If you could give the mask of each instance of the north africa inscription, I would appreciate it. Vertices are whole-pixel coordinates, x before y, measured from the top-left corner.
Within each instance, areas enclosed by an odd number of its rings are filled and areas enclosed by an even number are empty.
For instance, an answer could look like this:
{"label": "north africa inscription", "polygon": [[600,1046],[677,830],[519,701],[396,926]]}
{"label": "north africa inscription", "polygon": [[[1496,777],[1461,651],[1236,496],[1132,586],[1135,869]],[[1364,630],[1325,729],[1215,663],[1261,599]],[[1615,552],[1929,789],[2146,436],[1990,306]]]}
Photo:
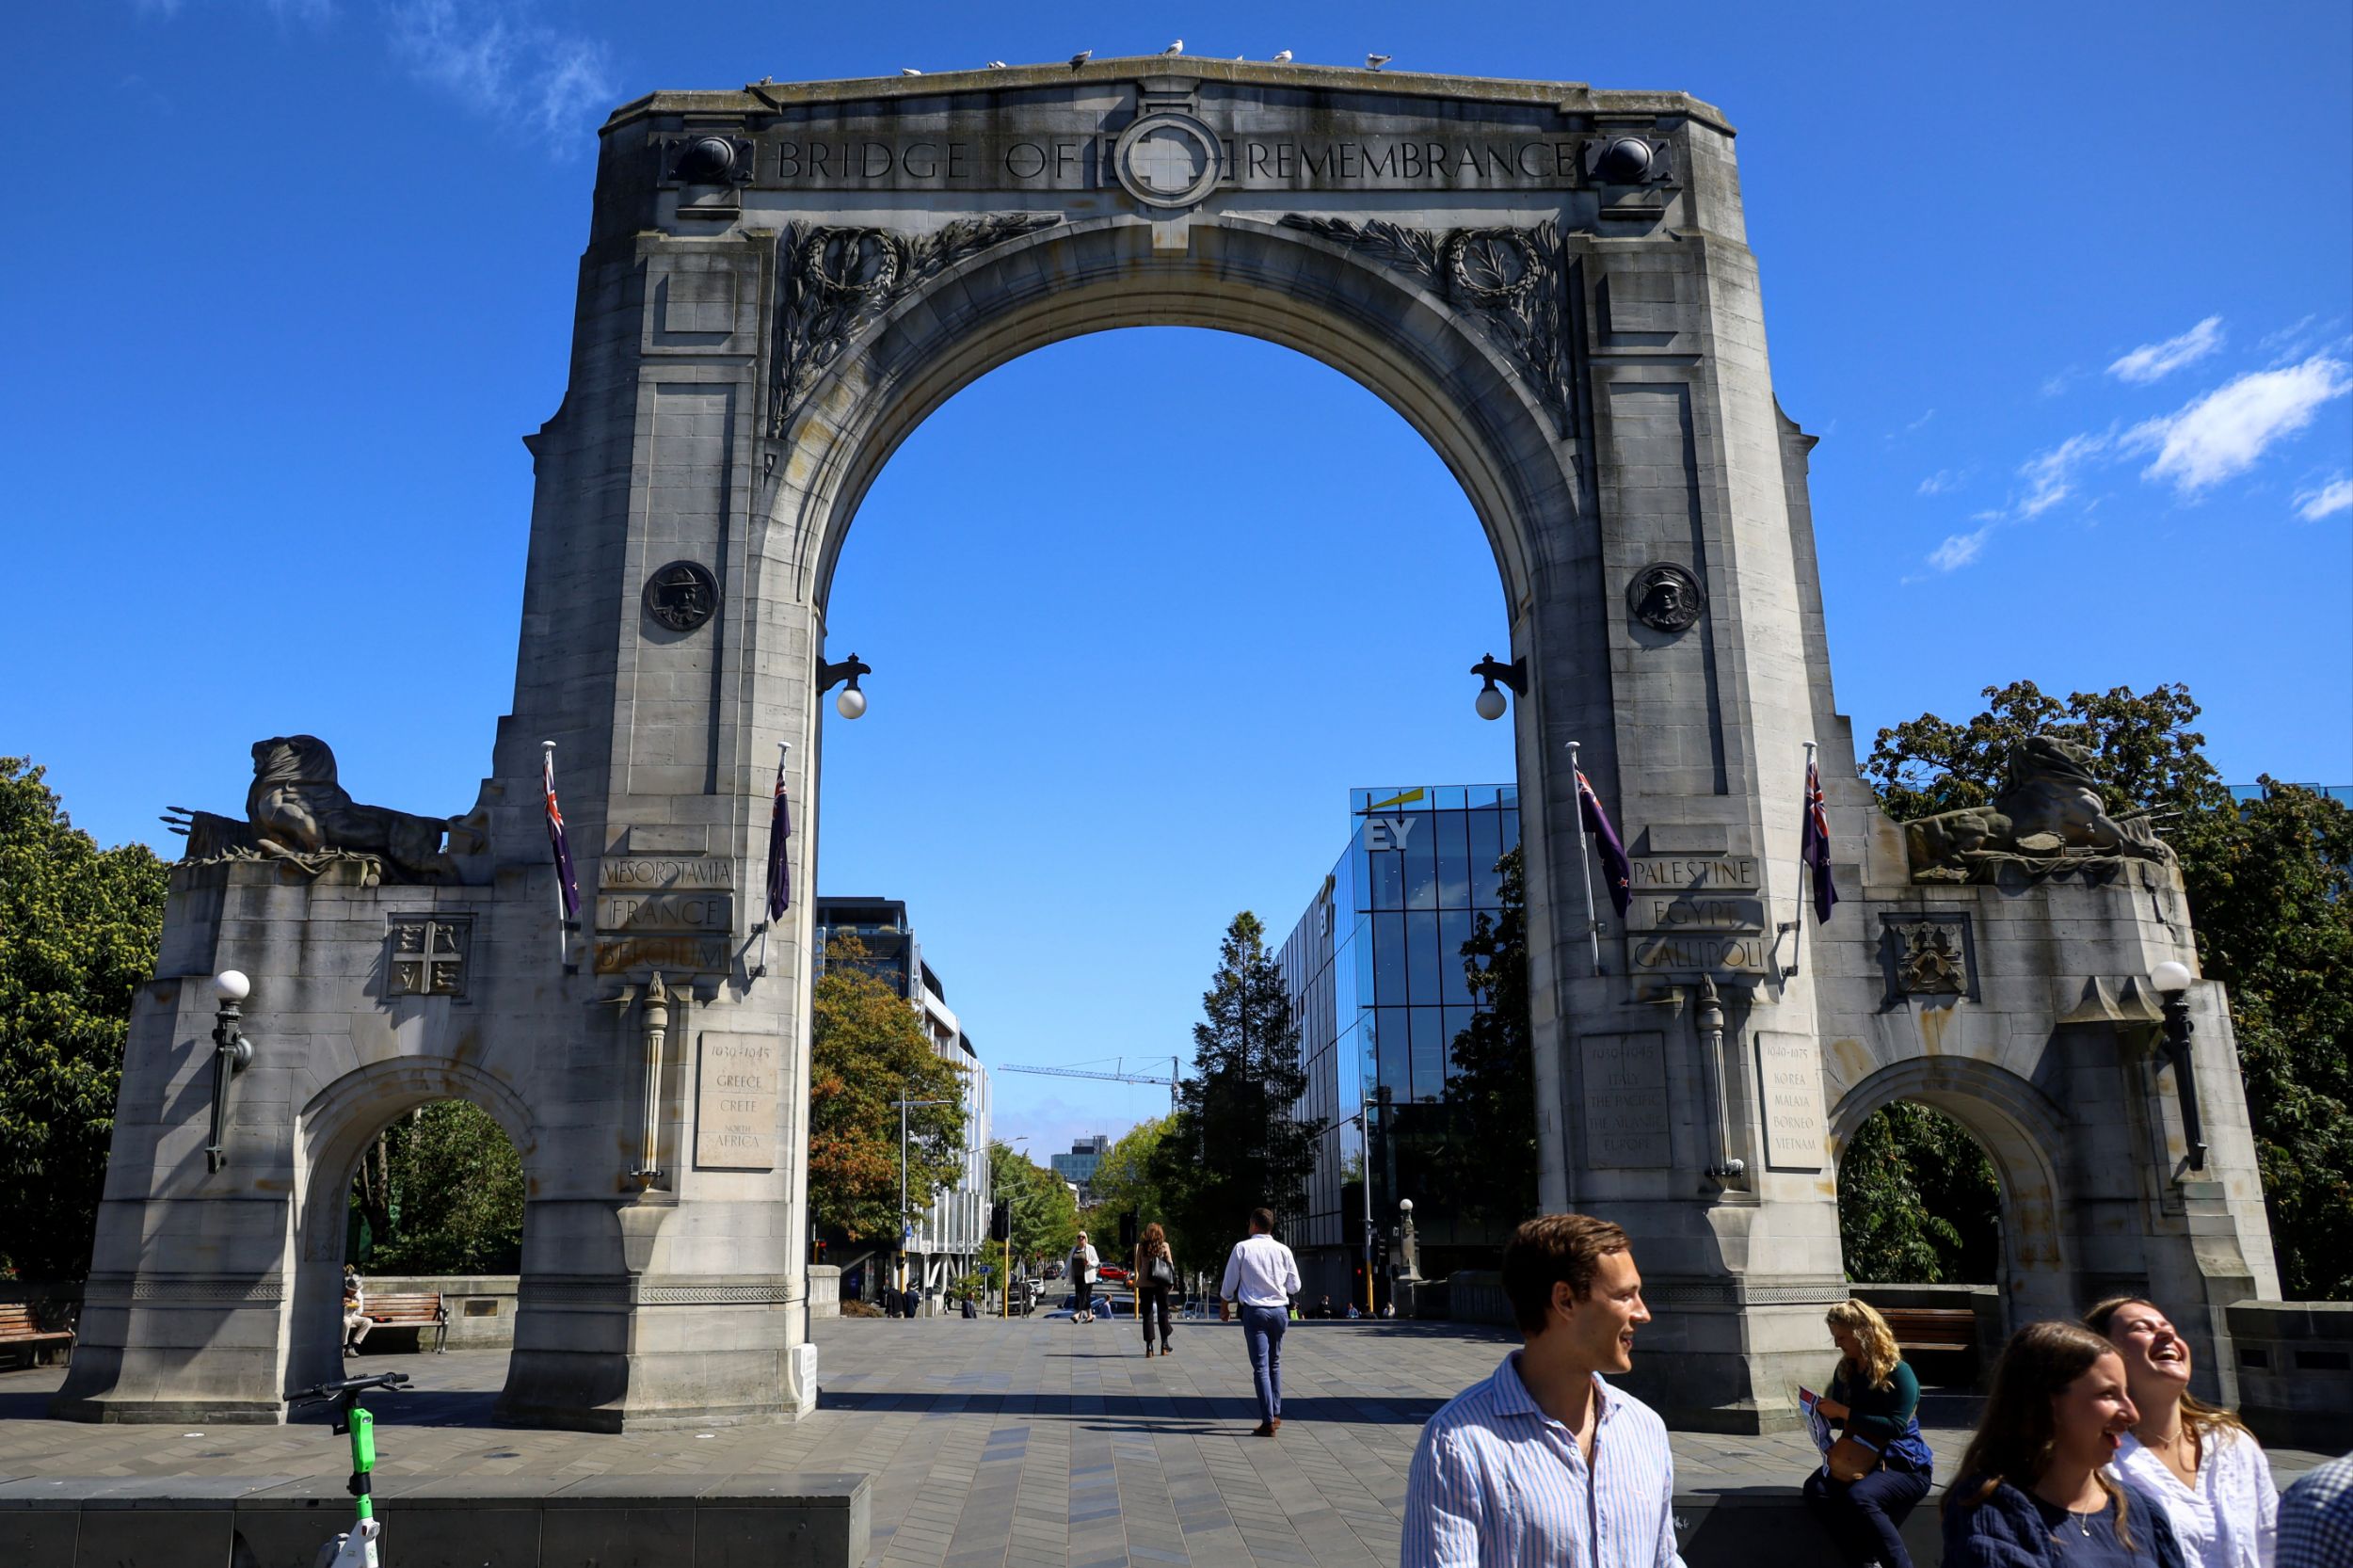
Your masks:
{"label": "north africa inscription", "polygon": [[779,1051],[775,1037],[709,1032],[701,1033],[697,1071],[696,1164],[704,1168],[767,1170],[776,1167],[778,1144]]}

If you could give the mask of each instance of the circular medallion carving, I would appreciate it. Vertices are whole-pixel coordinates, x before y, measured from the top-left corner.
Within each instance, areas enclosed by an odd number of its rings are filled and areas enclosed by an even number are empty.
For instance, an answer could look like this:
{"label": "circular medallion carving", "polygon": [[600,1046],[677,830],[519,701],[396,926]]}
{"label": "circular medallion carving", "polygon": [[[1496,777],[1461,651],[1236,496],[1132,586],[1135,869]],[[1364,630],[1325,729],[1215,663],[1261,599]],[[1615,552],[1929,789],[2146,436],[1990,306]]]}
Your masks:
{"label": "circular medallion carving", "polygon": [[840,294],[877,295],[888,292],[904,270],[898,241],[880,230],[827,230],[814,235],[802,247],[801,261],[804,279],[821,289]]}
{"label": "circular medallion carving", "polygon": [[1172,112],[1160,112],[1143,117],[1121,133],[1113,149],[1113,166],[1121,184],[1138,200],[1151,206],[1173,209],[1190,206],[1207,197],[1222,176],[1223,147],[1213,131],[1192,117]]}
{"label": "circular medallion carving", "polygon": [[1526,292],[1535,280],[1538,261],[1524,236],[1506,229],[1479,229],[1457,232],[1446,244],[1445,262],[1449,277],[1458,292],[1483,304],[1501,304]]}
{"label": "circular medallion carving", "polygon": [[700,137],[689,143],[678,160],[674,177],[686,184],[717,184],[726,182],[734,171],[738,155],[736,145],[728,137],[712,136]]}
{"label": "circular medallion carving", "polygon": [[1593,165],[1593,173],[1602,183],[1617,184],[1641,184],[1650,174],[1656,157],[1651,146],[1642,139],[1625,136],[1612,139],[1600,152]]}
{"label": "circular medallion carving", "polygon": [[1706,598],[1701,584],[1688,568],[1673,562],[1655,562],[1640,569],[1627,584],[1626,599],[1630,614],[1640,622],[1661,632],[1677,633],[1687,630],[1700,619],[1706,608]]}
{"label": "circular medallion carving", "polygon": [[680,559],[659,568],[648,579],[642,598],[648,614],[659,624],[674,632],[691,632],[711,619],[718,605],[718,586],[712,571],[697,562]]}

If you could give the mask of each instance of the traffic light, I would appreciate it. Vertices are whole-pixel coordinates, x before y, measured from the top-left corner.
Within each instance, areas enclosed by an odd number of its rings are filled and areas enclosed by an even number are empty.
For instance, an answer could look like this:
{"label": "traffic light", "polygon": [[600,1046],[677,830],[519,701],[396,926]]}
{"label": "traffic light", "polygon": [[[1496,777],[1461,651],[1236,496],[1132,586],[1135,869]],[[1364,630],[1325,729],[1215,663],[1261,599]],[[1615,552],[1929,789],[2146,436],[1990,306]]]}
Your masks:
{"label": "traffic light", "polygon": [[1138,1230],[1137,1216],[1132,1212],[1124,1212],[1120,1217],[1120,1245],[1123,1252],[1132,1252],[1137,1244]]}
{"label": "traffic light", "polygon": [[1011,1223],[1011,1206],[1009,1200],[1000,1199],[995,1201],[992,1206],[990,1220],[989,1237],[992,1240],[1002,1243],[1010,1241]]}

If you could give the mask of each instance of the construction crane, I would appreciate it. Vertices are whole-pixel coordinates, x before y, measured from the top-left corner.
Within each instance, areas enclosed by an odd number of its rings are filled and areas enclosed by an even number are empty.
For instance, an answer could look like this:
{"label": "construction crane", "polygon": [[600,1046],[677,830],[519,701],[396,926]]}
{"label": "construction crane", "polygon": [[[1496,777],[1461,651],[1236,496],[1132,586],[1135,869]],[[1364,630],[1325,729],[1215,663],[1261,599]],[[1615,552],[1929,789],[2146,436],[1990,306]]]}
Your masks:
{"label": "construction crane", "polygon": [[1087,1069],[1032,1065],[1000,1064],[997,1071],[1160,1085],[1170,1088],[1172,1112],[1177,1108],[1177,1090],[1180,1063],[1177,1057],[1169,1058],[1171,1070],[1168,1076],[1139,1072],[1091,1070]]}

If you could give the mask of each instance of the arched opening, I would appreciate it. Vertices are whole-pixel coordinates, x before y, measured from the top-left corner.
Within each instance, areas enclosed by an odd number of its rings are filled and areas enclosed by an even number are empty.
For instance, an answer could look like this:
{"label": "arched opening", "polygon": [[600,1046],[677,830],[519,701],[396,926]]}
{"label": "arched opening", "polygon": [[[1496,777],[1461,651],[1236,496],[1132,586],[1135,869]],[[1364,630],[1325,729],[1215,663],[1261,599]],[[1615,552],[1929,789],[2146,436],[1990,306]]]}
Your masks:
{"label": "arched opening", "polygon": [[[296,1278],[289,1297],[287,1387],[398,1367],[402,1357],[443,1351],[494,1352],[502,1361],[513,1343],[520,1281],[530,1251],[526,1237],[535,1139],[522,1102],[503,1080],[466,1064],[410,1059],[365,1067],[332,1083],[304,1108]],[[494,1388],[504,1382],[504,1368],[483,1367],[468,1379],[477,1387]],[[362,1332],[355,1319],[374,1320]]]}
{"label": "arched opening", "polygon": [[1837,1177],[1843,1261],[1848,1279],[1855,1284],[1992,1285],[1999,1279],[2001,1197],[1998,1178],[1988,1152],[1960,1122],[1926,1104],[1896,1099],[1870,1113],[1840,1154]]}
{"label": "arched opening", "polygon": [[[1241,907],[1260,915],[1293,991],[1309,1083],[1301,1113],[1325,1123],[1296,1237],[1312,1301],[1362,1299],[1364,1113],[1372,1108],[1372,1229],[1382,1266],[1401,1261],[1401,1199],[1414,1199],[1424,1246],[1476,1248],[1495,1225],[1452,1213],[1440,1114],[1459,1067],[1452,1047],[1482,1004],[1463,973],[1480,912],[1497,912],[1497,862],[1521,840],[1515,725],[1481,722],[1470,664],[1516,651],[1497,553],[1460,474],[1392,400],[1353,374],[1253,332],[1112,324],[1119,332],[1046,333],[924,410],[866,490],[825,584],[829,658],[856,650],[874,664],[872,708],[850,728],[824,709],[821,901],[840,890],[899,900],[985,1064],[1045,1062],[1192,1071],[1191,1032],[1225,923]],[[1056,1121],[1084,1105],[1163,1113],[1168,1090],[1112,1084],[1093,1101],[1045,1077],[993,1080],[999,1129],[1035,1132],[1027,1152],[1040,1166],[1077,1137],[1126,1128]],[[1139,360],[1151,364],[1148,395],[1133,413],[1106,417],[1106,389],[1133,386]],[[1132,896],[1078,898],[1113,867]],[[1376,803],[1402,830],[1363,831]],[[1521,1163],[1530,1208],[1536,1199],[1532,1146]],[[1461,1261],[1424,1253],[1424,1272]],[[1371,1102],[1389,1087],[1392,1121]]]}

